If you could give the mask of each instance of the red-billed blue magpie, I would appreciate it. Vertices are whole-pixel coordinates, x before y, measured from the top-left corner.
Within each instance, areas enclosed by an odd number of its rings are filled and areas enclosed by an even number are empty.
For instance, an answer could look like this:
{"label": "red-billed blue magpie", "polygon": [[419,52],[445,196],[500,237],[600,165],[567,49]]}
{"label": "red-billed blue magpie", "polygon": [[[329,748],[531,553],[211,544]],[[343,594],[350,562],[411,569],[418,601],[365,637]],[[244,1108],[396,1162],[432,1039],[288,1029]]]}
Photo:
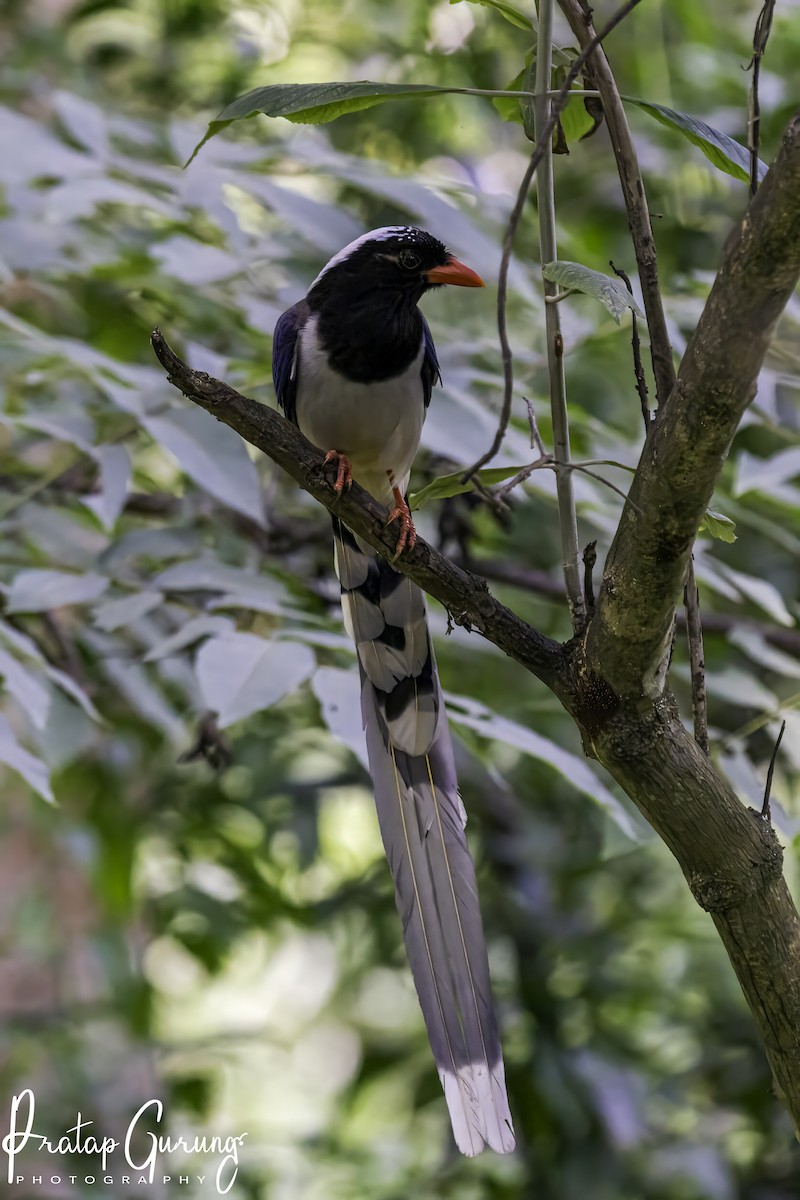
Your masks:
{"label": "red-billed blue magpie", "polygon": [[[345,624],[356,645],[361,677],[362,712],[381,833],[395,884],[408,957],[459,1149],[469,1156],[488,1146],[502,1153],[514,1149],[514,1141],[474,871],[465,836],[466,815],[458,790],[450,734],[421,590],[334,518],[335,564],[341,588]],[[416,534],[404,496],[434,384],[442,378],[430,329],[417,304],[426,291],[444,284],[482,287],[480,276],[451,255],[440,241],[417,227],[389,227],[371,231],[349,244],[326,264],[304,299],[280,316],[273,338],[273,377],[278,400],[288,418],[335,463],[337,491],[354,479],[390,508],[389,521],[399,520],[398,553],[413,545]]]}

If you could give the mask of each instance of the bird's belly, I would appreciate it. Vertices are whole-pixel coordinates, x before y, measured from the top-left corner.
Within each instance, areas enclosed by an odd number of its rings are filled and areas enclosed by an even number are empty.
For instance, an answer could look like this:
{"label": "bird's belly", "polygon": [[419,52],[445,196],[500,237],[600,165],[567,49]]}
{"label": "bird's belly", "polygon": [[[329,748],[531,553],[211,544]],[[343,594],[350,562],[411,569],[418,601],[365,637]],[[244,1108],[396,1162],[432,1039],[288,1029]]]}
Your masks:
{"label": "bird's belly", "polygon": [[418,448],[425,412],[421,374],[421,351],[418,359],[403,373],[391,379],[366,384],[349,381],[331,370],[321,355],[301,355],[296,408],[298,425],[306,437],[322,450],[334,449],[348,456],[352,464],[354,478],[378,498],[384,498],[387,491],[387,473],[391,472],[399,485],[404,487]]}

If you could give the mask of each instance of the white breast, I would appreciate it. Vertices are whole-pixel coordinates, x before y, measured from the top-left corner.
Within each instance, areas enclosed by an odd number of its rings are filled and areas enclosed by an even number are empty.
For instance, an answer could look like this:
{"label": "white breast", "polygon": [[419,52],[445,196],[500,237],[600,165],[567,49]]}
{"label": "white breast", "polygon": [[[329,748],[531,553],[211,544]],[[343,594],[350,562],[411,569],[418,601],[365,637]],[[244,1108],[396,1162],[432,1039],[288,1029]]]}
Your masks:
{"label": "white breast", "polygon": [[377,498],[385,502],[391,497],[387,472],[392,472],[398,487],[405,490],[413,461],[418,449],[425,412],[421,369],[424,353],[423,343],[412,365],[392,379],[367,384],[349,381],[331,370],[317,336],[316,317],[310,317],[300,336],[298,383],[296,407],[298,425],[306,437],[322,450],[338,450],[352,461],[354,478]]}

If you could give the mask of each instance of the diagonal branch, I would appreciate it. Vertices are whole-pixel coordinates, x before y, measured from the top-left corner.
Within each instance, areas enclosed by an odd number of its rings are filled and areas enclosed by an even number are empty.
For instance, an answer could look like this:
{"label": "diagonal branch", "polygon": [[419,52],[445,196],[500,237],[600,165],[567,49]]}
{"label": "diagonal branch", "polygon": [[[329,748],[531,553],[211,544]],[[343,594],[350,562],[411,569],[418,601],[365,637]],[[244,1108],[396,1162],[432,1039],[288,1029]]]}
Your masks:
{"label": "diagonal branch", "polygon": [[[350,528],[387,558],[393,557],[396,539],[386,527],[387,511],[355,482],[350,490],[337,496],[327,473],[323,471],[324,455],[289,421],[266,406],[244,396],[204,372],[193,370],[176,355],[157,328],[151,335],[151,344],[171,383],[186,396],[266,454],[327,509],[343,519]],[[564,665],[561,645],[541,634],[490,595],[485,580],[455,565],[419,537],[414,548],[397,559],[396,567],[443,604],[456,624],[476,630],[552,688],[556,683]]]}
{"label": "diagonal branch", "polygon": [[776,321],[800,278],[800,111],[786,128],[776,160],[740,223],[727,242],[722,263],[701,318],[685,354],[670,403],[661,408],[649,434],[607,562],[597,612],[589,634],[589,654],[604,666],[606,680],[619,695],[661,694],[676,600],[684,581],[693,540],[718,479],[734,433],[755,392],[756,382]]}

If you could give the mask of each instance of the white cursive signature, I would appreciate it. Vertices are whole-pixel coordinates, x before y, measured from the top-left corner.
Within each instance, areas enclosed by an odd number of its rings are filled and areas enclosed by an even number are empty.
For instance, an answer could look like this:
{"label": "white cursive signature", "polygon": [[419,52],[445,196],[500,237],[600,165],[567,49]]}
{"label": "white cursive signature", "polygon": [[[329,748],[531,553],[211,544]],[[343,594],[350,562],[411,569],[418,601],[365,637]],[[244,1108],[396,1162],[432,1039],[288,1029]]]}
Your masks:
{"label": "white cursive signature", "polygon": [[216,1173],[217,1194],[224,1195],[230,1191],[237,1177],[239,1165],[239,1150],[248,1134],[226,1137],[172,1137],[139,1130],[137,1135],[146,1139],[149,1149],[142,1162],[133,1160],[131,1142],[137,1131],[137,1126],[143,1115],[153,1108],[156,1123],[160,1125],[163,1115],[163,1104],[157,1099],[148,1100],[138,1110],[129,1123],[123,1143],[107,1135],[100,1139],[87,1131],[93,1122],[82,1118],[78,1111],[76,1122],[56,1141],[34,1131],[35,1097],[32,1089],[26,1089],[11,1099],[9,1131],[2,1141],[2,1148],[8,1156],[8,1183],[13,1184],[17,1168],[16,1159],[29,1142],[36,1143],[39,1151],[54,1155],[101,1155],[103,1173],[107,1171],[109,1155],[122,1146],[125,1160],[129,1167],[153,1182],[159,1157],[181,1151],[185,1154],[222,1154]]}

